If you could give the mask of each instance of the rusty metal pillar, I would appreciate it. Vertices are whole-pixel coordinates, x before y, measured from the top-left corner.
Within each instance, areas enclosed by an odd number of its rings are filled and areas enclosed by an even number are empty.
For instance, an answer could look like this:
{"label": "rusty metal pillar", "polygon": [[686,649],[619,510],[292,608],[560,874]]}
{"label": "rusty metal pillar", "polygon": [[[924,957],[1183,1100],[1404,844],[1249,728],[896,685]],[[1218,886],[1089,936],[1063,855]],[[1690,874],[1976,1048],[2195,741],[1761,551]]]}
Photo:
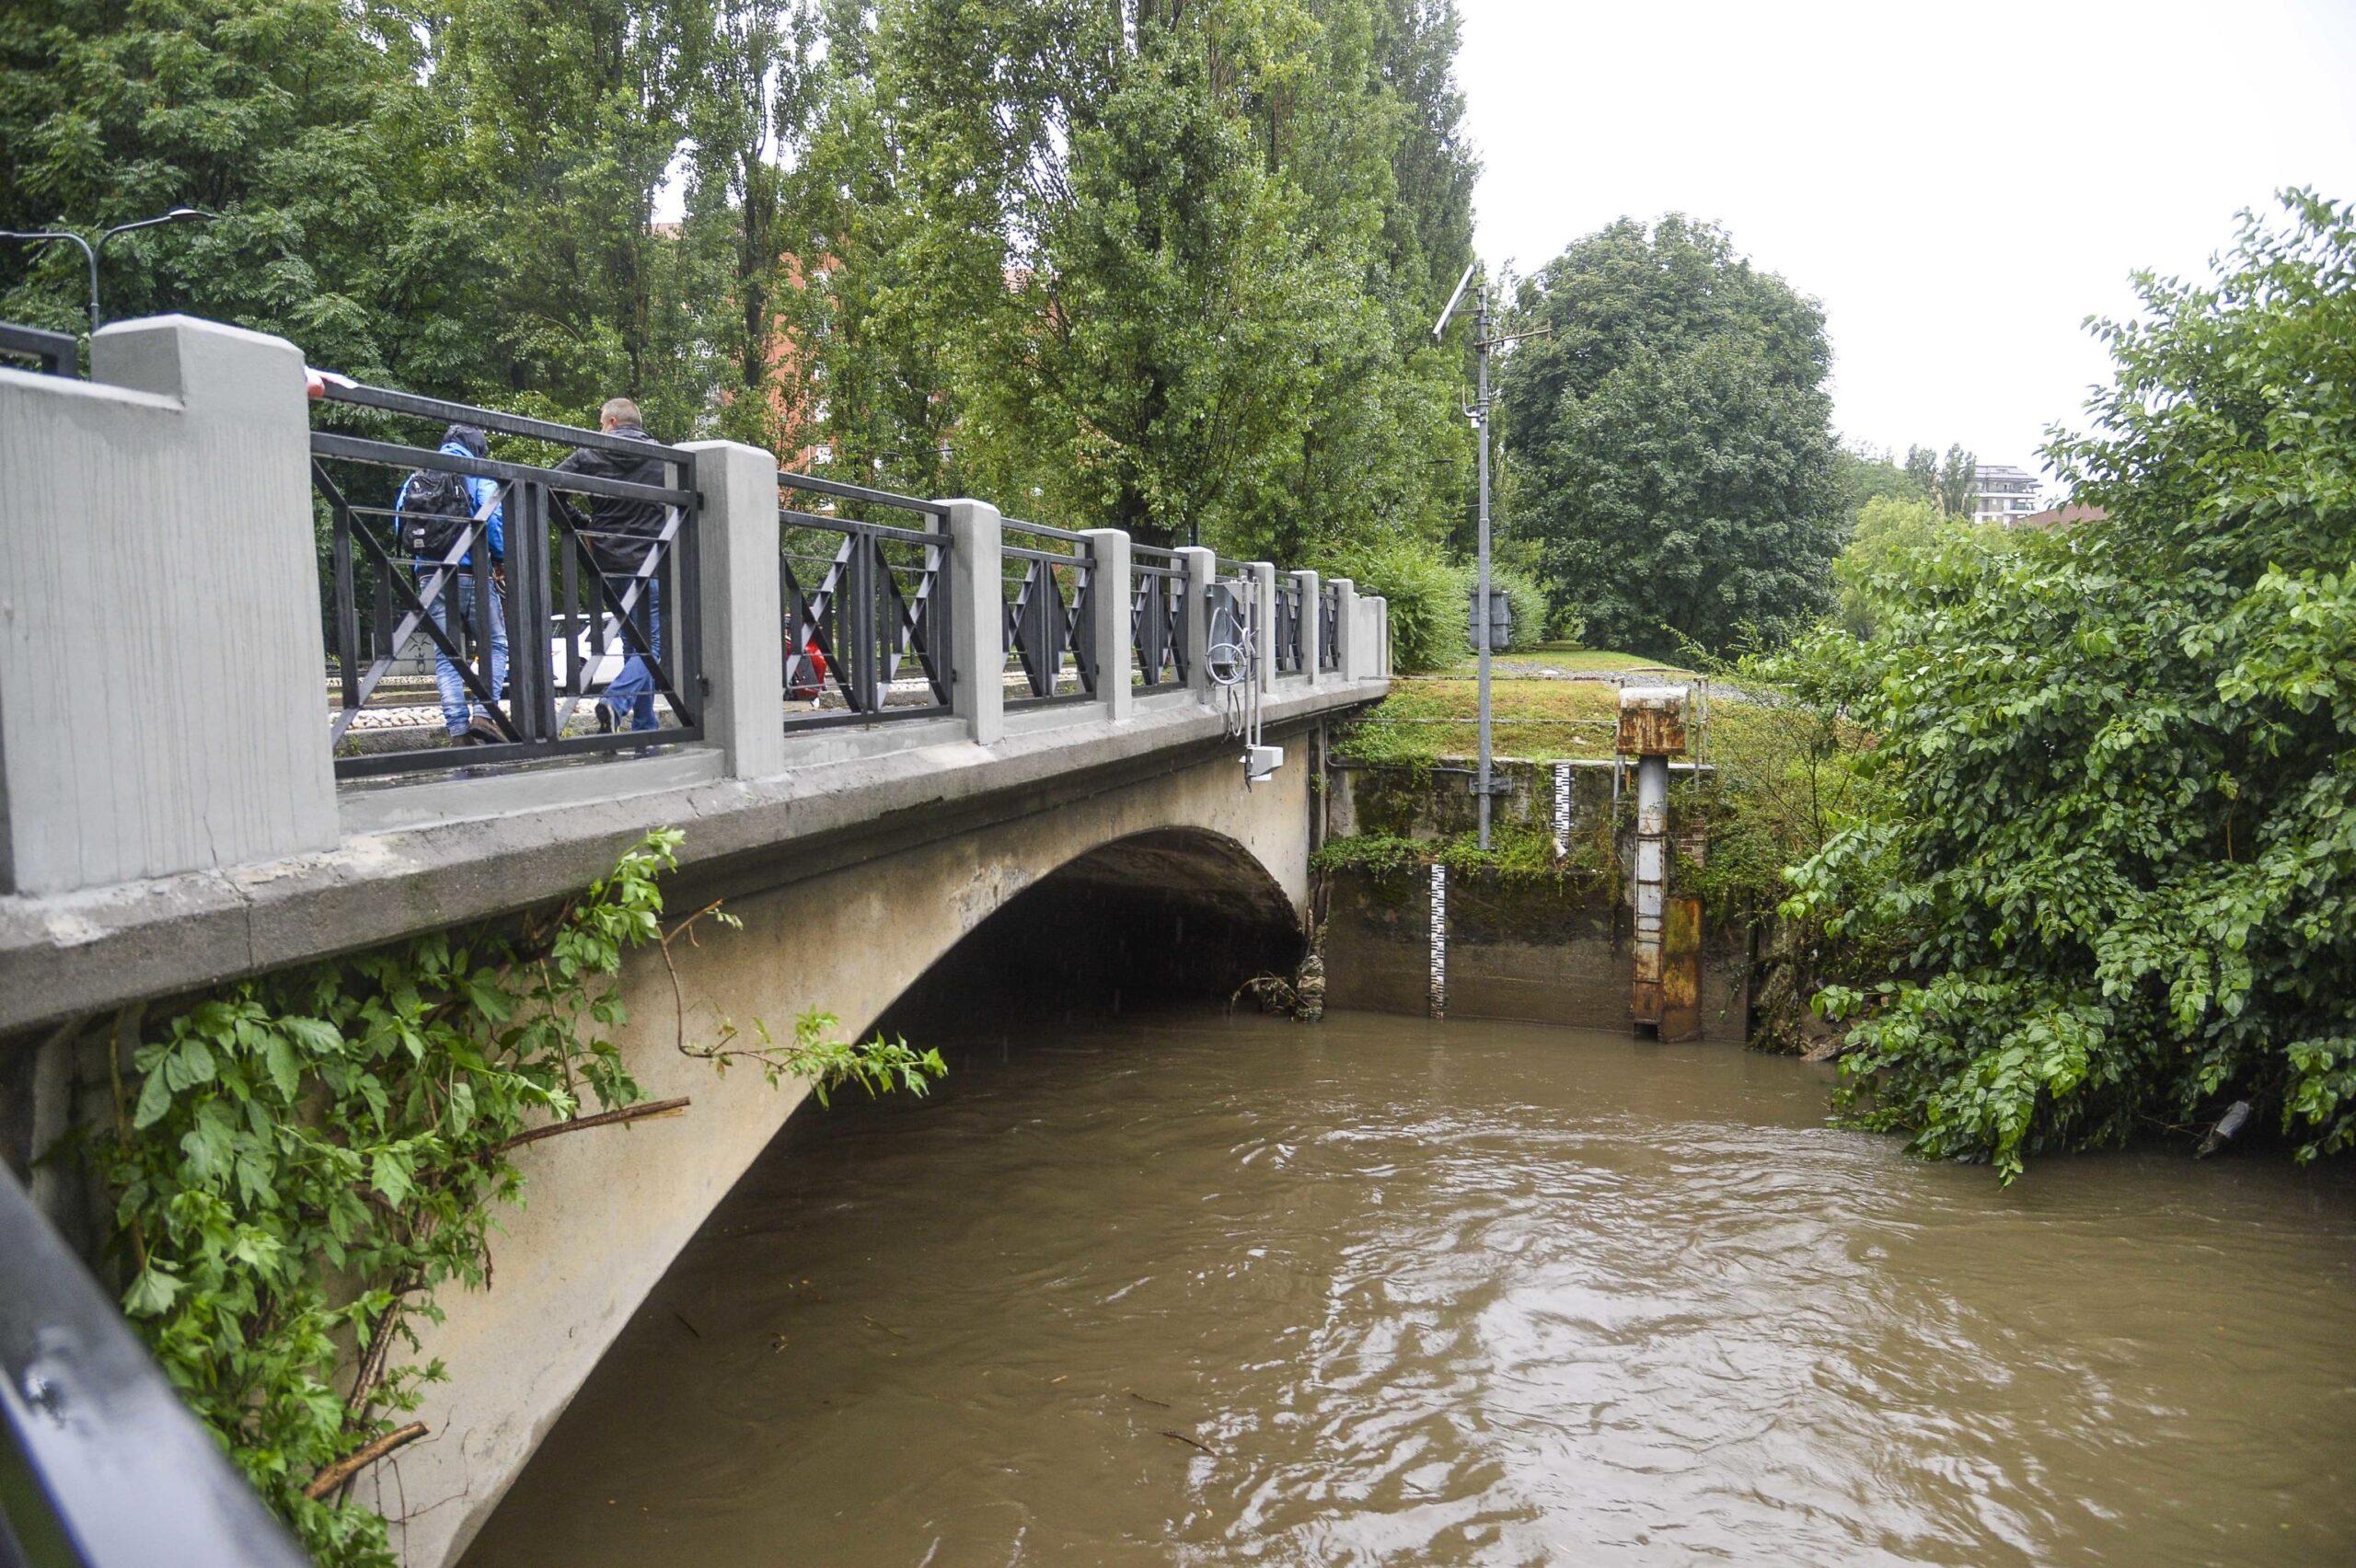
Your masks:
{"label": "rusty metal pillar", "polygon": [[1630,1008],[1631,1022],[1651,1028],[1663,1039],[1686,1039],[1698,1032],[1699,910],[1681,907],[1677,910],[1680,941],[1669,942],[1668,776],[1669,759],[1685,752],[1688,690],[1685,686],[1630,686],[1621,691],[1617,746],[1620,755],[1636,759],[1636,829],[1633,886],[1634,941]]}

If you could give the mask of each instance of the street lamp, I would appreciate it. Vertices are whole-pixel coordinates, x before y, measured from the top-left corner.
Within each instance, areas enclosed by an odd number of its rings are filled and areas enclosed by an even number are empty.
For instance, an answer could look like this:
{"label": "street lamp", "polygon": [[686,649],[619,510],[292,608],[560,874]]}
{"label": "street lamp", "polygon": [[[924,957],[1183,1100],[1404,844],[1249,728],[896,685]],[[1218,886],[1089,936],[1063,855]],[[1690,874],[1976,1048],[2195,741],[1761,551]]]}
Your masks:
{"label": "street lamp", "polygon": [[[1493,350],[1524,338],[1551,335],[1551,326],[1522,332],[1493,336],[1488,282],[1484,277],[1472,306],[1477,369],[1476,398],[1467,413],[1478,432],[1477,603],[1472,616],[1477,659],[1477,770],[1473,787],[1478,798],[1478,845],[1484,850],[1490,848],[1493,786],[1491,673],[1491,487],[1490,466],[1492,396],[1490,375]],[[1469,263],[1431,331],[1436,343],[1441,340],[1481,263],[1477,258]]]}
{"label": "street lamp", "polygon": [[156,215],[108,228],[100,233],[95,244],[70,231],[0,231],[0,238],[36,243],[64,241],[78,247],[85,256],[88,279],[88,311],[90,329],[93,334],[102,323],[98,268],[99,258],[109,242],[120,236],[136,230],[188,220],[209,221],[217,215],[200,209],[182,206]]}

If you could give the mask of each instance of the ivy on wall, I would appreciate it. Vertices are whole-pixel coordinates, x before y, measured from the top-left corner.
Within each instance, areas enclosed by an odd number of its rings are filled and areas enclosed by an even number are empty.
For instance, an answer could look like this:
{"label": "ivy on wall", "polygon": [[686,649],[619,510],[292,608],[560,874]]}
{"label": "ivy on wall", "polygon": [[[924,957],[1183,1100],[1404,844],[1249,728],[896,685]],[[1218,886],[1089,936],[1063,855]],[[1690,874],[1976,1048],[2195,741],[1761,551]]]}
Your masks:
{"label": "ivy on wall", "polygon": [[[714,905],[665,929],[658,876],[675,867],[680,833],[657,830],[551,917],[428,934],[368,953],[237,983],[151,1029],[131,1009],[116,1020],[112,1127],[88,1139],[97,1168],[113,1197],[112,1230],[130,1274],[123,1307],[186,1400],[321,1562],[391,1564],[386,1520],[346,1498],[358,1471],[425,1431],[406,1416],[444,1368],[416,1362],[418,1323],[442,1320],[436,1292],[450,1282],[486,1286],[494,1266],[488,1236],[496,1206],[522,1193],[514,1152],[538,1138],[685,1109],[686,1099],[650,1103],[609,1037],[627,1017],[618,978],[626,950],[656,943],[677,989],[670,946],[703,918],[735,923]],[[718,1067],[750,1060],[774,1083],[804,1078],[820,1096],[841,1083],[920,1093],[946,1068],[938,1054],[879,1039],[858,1044],[832,1041],[833,1016],[812,1011],[781,1043],[756,1020],[749,1042],[724,1025],[717,1042],[678,1044]]]}

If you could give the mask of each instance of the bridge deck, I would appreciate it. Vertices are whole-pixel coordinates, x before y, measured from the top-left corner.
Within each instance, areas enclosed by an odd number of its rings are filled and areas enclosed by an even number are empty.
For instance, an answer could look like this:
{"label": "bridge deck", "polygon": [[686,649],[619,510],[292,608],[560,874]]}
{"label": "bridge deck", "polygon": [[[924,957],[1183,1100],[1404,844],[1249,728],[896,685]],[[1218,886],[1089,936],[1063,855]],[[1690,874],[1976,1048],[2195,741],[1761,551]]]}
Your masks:
{"label": "bridge deck", "polygon": [[[344,836],[334,850],[42,898],[0,897],[0,1034],[381,942],[428,928],[529,907],[573,892],[607,869],[619,850],[653,826],[683,827],[682,872],[722,895],[730,878],[779,882],[964,831],[981,822],[1052,809],[1060,802],[1238,748],[1216,710],[1181,690],[1140,700],[1127,720],[1108,722],[1088,708],[1048,709],[987,747],[959,736],[953,720],[828,736],[828,750],[769,778],[726,779],[715,747],[343,792]],[[1273,734],[1349,715],[1387,693],[1382,678],[1323,683],[1290,676],[1264,698],[1264,718]]]}

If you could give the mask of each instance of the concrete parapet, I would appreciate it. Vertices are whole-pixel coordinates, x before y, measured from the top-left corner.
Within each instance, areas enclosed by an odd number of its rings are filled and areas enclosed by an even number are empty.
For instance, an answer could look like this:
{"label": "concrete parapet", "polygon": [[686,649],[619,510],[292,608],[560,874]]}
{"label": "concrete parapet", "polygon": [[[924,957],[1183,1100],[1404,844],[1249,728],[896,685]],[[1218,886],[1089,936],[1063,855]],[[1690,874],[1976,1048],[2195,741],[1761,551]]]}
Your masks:
{"label": "concrete parapet", "polygon": [[1335,625],[1337,664],[1332,677],[1335,682],[1347,682],[1358,678],[1357,661],[1362,640],[1357,633],[1358,609],[1354,580],[1337,577],[1331,582],[1335,590]]}
{"label": "concrete parapet", "polygon": [[1130,535],[1120,529],[1086,530],[1092,552],[1090,587],[1091,619],[1085,634],[1090,638],[1096,674],[1096,695],[1107,719],[1116,722],[1127,720],[1133,708],[1131,615],[1132,593]]}
{"label": "concrete parapet", "polygon": [[316,571],[304,357],[283,340],[179,316],[118,323],[95,334],[91,383],[0,370],[0,888],[47,895],[331,848],[339,833],[325,699],[326,654]]}
{"label": "concrete parapet", "polygon": [[985,501],[959,499],[946,502],[953,552],[949,573],[953,712],[966,723],[969,739],[981,745],[995,744],[1004,734],[1004,690],[1002,674],[1005,666],[1001,513]]}
{"label": "concrete parapet", "polygon": [[1261,689],[1265,690],[1273,686],[1276,676],[1276,570],[1273,562],[1255,561],[1244,563],[1244,571],[1254,583],[1255,630],[1254,635],[1254,663]]}
{"label": "concrete parapet", "polygon": [[1203,547],[1180,547],[1175,552],[1186,565],[1186,587],[1183,613],[1185,639],[1191,663],[1189,684],[1198,699],[1207,703],[1214,699],[1207,655],[1209,633],[1207,593],[1217,575],[1217,552]]}
{"label": "concrete parapet", "polygon": [[1312,571],[1296,571],[1289,573],[1300,608],[1299,639],[1300,675],[1314,682],[1320,675],[1321,627],[1323,611],[1321,594],[1321,574]]}
{"label": "concrete parapet", "polygon": [[705,737],[722,749],[730,777],[757,778],[781,771],[786,765],[780,631],[782,613],[779,571],[779,466],[773,453],[729,441],[689,443],[683,448],[696,455],[695,481],[701,497],[699,550],[701,669],[710,685],[704,702]]}

